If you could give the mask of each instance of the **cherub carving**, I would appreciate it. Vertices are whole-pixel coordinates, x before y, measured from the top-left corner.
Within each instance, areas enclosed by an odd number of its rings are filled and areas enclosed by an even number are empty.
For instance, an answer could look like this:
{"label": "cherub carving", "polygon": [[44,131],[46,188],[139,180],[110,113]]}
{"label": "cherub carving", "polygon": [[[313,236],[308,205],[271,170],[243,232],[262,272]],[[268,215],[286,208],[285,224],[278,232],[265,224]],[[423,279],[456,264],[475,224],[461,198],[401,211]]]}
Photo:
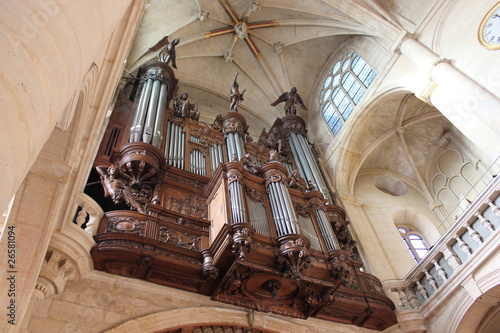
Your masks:
{"label": "cherub carving", "polygon": [[242,163],[243,167],[249,172],[253,174],[257,174],[259,170],[259,168],[254,161],[254,160],[253,156],[249,153],[247,153],[240,159],[240,163]]}
{"label": "cherub carving", "polygon": [[296,87],[293,87],[290,92],[286,92],[281,95],[276,101],[270,105],[275,106],[282,102],[286,102],[284,107],[286,116],[287,115],[296,115],[296,109],[295,104],[299,104],[303,109],[307,111],[307,109],[297,91]]}
{"label": "cherub carving", "polygon": [[175,112],[176,116],[180,116],[183,118],[187,117],[191,118],[196,121],[200,120],[199,119],[200,113],[198,110],[198,102],[190,103],[188,99],[188,94],[185,92],[181,94],[180,99],[176,95],[174,98],[173,105]]}
{"label": "cherub carving", "polygon": [[289,184],[288,184],[290,188],[296,188],[302,191],[304,191],[308,189],[307,184],[304,178],[301,177],[298,171],[298,170],[294,169],[291,176],[289,179]]}
{"label": "cherub carving", "polygon": [[104,166],[97,166],[96,169],[101,177],[101,182],[104,189],[105,197],[110,197],[116,205],[117,204],[123,201],[132,209],[136,210],[141,213],[145,213],[146,211],[145,207],[136,198],[136,196],[143,197],[146,195],[142,192],[148,189],[135,189],[128,185],[127,181],[120,177],[119,169],[112,165],[108,167]]}
{"label": "cherub carving", "polygon": [[264,128],[260,136],[259,141],[261,143],[265,146],[267,147],[275,150],[280,154],[282,153],[283,143],[283,138],[280,131],[278,127],[274,127],[269,131],[271,132],[267,133]]}
{"label": "cherub carving", "polygon": [[108,167],[104,166],[97,166],[96,169],[100,176],[104,191],[104,197],[110,197],[116,205],[123,200],[123,189],[125,185],[125,180],[118,178],[119,174],[119,169],[112,165]]}

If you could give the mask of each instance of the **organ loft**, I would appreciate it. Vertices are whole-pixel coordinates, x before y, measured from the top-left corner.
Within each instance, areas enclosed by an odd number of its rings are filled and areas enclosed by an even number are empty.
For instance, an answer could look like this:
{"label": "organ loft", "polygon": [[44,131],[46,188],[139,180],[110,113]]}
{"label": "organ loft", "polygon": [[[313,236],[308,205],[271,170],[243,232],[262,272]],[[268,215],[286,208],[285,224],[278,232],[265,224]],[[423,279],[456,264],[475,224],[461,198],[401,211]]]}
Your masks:
{"label": "organ loft", "polygon": [[259,311],[306,319],[310,317],[382,330],[396,323],[393,303],[384,295],[380,281],[375,276],[365,273],[354,241],[350,233],[344,209],[337,205],[334,194],[324,177],[314,148],[307,140],[307,123],[295,113],[295,103],[305,108],[295,88],[279,97],[273,105],[284,101],[288,111],[256,139],[250,136],[245,118],[237,111],[238,103],[243,104],[244,89],[240,94],[236,73],[234,82],[220,82],[231,88],[227,106],[210,125],[201,121],[196,97],[179,91],[174,70],[177,39],[167,45],[158,58],[142,66],[135,81],[130,98],[117,100],[95,162],[86,192],[106,211],[94,236],[96,243],[91,252],[96,270],[135,278],[208,296],[213,300]]}

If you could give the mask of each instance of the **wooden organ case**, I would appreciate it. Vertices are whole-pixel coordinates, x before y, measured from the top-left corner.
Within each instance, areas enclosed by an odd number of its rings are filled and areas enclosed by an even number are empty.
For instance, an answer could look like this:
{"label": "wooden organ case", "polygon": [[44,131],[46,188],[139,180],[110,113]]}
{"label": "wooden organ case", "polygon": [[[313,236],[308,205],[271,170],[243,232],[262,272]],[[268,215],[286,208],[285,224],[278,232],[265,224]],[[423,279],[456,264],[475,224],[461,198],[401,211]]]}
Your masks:
{"label": "wooden organ case", "polygon": [[[311,317],[382,330],[396,323],[393,303],[384,295],[380,281],[372,275],[362,272],[356,245],[348,230],[345,211],[335,203],[317,164],[313,149],[306,139],[306,123],[297,115],[288,115],[276,120],[268,133],[264,130],[256,143],[248,134],[248,124],[240,113],[232,111],[219,115],[211,125],[200,122],[197,107],[189,102],[186,95],[176,100],[175,108],[169,108],[177,82],[169,64],[153,61],[143,67],[141,81],[134,101],[118,99],[95,163],[103,188],[89,193],[106,211],[95,236],[96,245],[91,252],[96,269],[206,295],[214,300],[256,310],[305,319]],[[123,133],[130,127],[130,134]]]}

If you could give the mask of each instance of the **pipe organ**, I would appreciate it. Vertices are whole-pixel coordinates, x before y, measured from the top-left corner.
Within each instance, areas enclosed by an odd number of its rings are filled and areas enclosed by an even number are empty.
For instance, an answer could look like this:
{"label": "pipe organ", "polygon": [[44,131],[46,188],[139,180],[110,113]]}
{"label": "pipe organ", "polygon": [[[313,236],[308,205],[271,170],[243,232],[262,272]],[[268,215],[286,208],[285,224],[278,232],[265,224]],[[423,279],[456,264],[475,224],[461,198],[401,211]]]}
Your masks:
{"label": "pipe organ", "polygon": [[[287,115],[276,120],[268,132],[264,130],[256,142],[250,137],[246,121],[242,114],[234,111],[220,114],[211,125],[200,122],[197,104],[190,103],[184,93],[180,99],[173,95],[177,84],[174,73],[168,64],[153,60],[144,66],[143,73],[135,100],[119,99],[102,144],[95,166],[104,190],[89,193],[106,211],[98,229],[92,254],[96,269],[203,294],[214,300],[257,310],[305,319],[312,317],[382,330],[395,323],[394,305],[383,293],[380,282],[375,277],[360,270],[362,263],[358,255],[355,242],[350,235],[344,210],[335,203],[307,138],[305,121],[297,115]],[[117,135],[112,128],[128,128],[131,135]],[[173,98],[175,102],[173,108],[168,105]]]}

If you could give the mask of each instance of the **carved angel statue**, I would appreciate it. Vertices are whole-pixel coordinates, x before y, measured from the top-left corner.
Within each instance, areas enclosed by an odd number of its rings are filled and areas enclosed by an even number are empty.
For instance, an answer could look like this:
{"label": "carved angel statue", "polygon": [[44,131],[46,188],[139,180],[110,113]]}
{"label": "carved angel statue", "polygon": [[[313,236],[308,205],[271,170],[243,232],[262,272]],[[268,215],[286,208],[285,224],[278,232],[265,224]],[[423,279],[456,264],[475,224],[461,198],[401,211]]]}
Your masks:
{"label": "carved angel statue", "polygon": [[173,68],[177,69],[176,64],[176,60],[175,47],[179,44],[180,40],[176,38],[170,43],[167,35],[159,41],[159,42],[149,49],[149,50],[154,52],[158,50],[162,47],[165,46],[163,50],[158,54],[158,61],[163,62],[167,64],[171,62]]}
{"label": "carved angel statue", "polygon": [[259,143],[260,143],[267,147],[275,150],[280,154],[282,153],[283,143],[283,138],[281,133],[278,127],[274,127],[269,131],[271,132],[267,133],[264,128],[259,138]]}
{"label": "carved angel statue", "polygon": [[282,102],[286,102],[284,107],[286,116],[287,115],[296,115],[296,109],[295,104],[299,104],[303,109],[307,111],[307,109],[297,91],[296,87],[293,87],[290,92],[286,92],[281,95],[276,101],[271,104],[271,106],[275,106]]}
{"label": "carved angel statue", "polygon": [[104,191],[104,197],[110,197],[116,205],[118,203],[123,199],[123,190],[125,183],[125,181],[117,177],[119,175],[119,171],[114,165],[108,166],[97,166],[96,169],[100,176]]}
{"label": "carved angel statue", "polygon": [[241,93],[239,93],[239,85],[237,82],[237,78],[239,73],[236,73],[233,83],[230,89],[230,94],[231,92],[230,98],[231,102],[230,107],[230,111],[234,112],[238,112],[238,106],[239,102],[244,100],[243,96],[246,90],[246,89]]}
{"label": "carved angel statue", "polygon": [[176,95],[174,98],[173,105],[175,112],[176,116],[180,116],[183,118],[188,117],[194,120],[199,121],[200,112],[198,110],[198,102],[190,103],[188,99],[188,94],[185,92],[181,94],[179,99]]}
{"label": "carved angel statue", "polygon": [[289,184],[288,184],[290,188],[296,188],[302,191],[306,191],[308,187],[307,188],[307,184],[304,178],[301,177],[297,169],[296,169],[292,171],[292,175],[291,176],[289,179]]}
{"label": "carved angel statue", "polygon": [[253,157],[250,153],[246,153],[240,160],[240,161],[245,169],[246,170],[251,173],[254,174],[258,173],[259,169],[258,165],[254,162],[254,158]]}
{"label": "carved angel statue", "polygon": [[138,202],[134,196],[134,192],[138,192],[131,188],[123,178],[119,177],[120,175],[119,169],[112,165],[108,167],[104,166],[97,166],[96,169],[100,176],[104,191],[105,197],[110,197],[116,205],[123,201],[129,206],[133,209],[139,211],[137,212],[145,213],[145,207],[139,202]]}

